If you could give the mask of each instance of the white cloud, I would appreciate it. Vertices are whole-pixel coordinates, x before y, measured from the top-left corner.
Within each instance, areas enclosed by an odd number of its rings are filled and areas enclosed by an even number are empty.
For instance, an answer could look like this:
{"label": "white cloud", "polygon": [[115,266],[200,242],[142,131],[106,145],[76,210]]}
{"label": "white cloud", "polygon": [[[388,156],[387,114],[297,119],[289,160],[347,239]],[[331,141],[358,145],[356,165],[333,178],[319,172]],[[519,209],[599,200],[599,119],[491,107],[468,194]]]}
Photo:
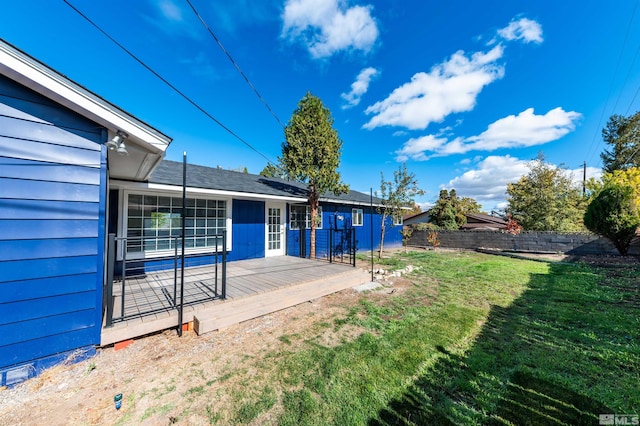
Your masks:
{"label": "white cloud", "polygon": [[533,108],[527,109],[516,116],[511,115],[498,120],[488,126],[487,130],[477,136],[468,138],[468,150],[494,150],[500,148],[525,147],[543,144],[560,138],[574,130],[576,121],[581,118],[581,114],[573,111],[566,112],[560,106],[542,115],[536,115]]}
{"label": "white cloud", "polygon": [[347,7],[347,0],[287,0],[282,16],[283,22],[282,37],[293,41],[302,41],[307,47],[313,58],[324,58],[330,56],[339,51],[360,50],[366,52],[370,51],[378,38],[379,32],[377,25],[371,14],[372,6],[359,6]]}
{"label": "white cloud", "polygon": [[421,72],[414,75],[410,81],[395,89],[387,98],[368,107],[365,112],[374,116],[363,127],[369,129],[384,126],[399,126],[411,129],[425,129],[431,122],[440,122],[451,113],[470,111],[475,107],[477,97],[485,86],[504,76],[504,68],[496,63],[503,55],[503,47],[499,45],[487,52],[476,52],[469,56],[462,51],[458,51],[447,60],[434,66],[429,73]]}
{"label": "white cloud", "polygon": [[425,161],[429,159],[425,153],[426,152],[431,152],[438,151],[440,148],[448,143],[448,139],[444,138],[439,138],[434,135],[428,135],[418,138],[413,138],[406,142],[402,148],[396,152],[396,161],[401,162],[407,161],[409,159],[420,161]]}
{"label": "white cloud", "polygon": [[498,35],[505,40],[509,41],[518,40],[522,40],[526,43],[534,42],[539,44],[543,42],[542,31],[541,25],[536,21],[525,18],[522,18],[518,20],[512,20],[508,26],[498,30]]}
{"label": "white cloud", "polygon": [[180,8],[170,0],[163,0],[158,3],[159,10],[165,18],[171,21],[181,22],[183,19],[182,12]]}
{"label": "white cloud", "polygon": [[183,9],[173,0],[162,0],[158,1],[150,1],[154,11],[153,15],[143,16],[143,19],[163,32],[173,36],[177,34],[196,39],[202,38],[201,25],[194,25],[194,22],[190,20],[191,16],[185,17]]}
{"label": "white cloud", "polygon": [[351,85],[351,91],[347,93],[342,93],[341,96],[347,103],[341,108],[346,109],[355,106],[359,104],[362,96],[367,92],[371,80],[379,75],[379,71],[371,66],[362,70],[359,74],[356,79]]}
{"label": "white cloud", "polygon": [[489,156],[477,164],[475,168],[467,171],[449,181],[444,187],[449,189],[454,187],[458,195],[462,197],[471,197],[483,205],[483,208],[488,211],[495,210],[506,200],[506,189],[508,183],[517,182],[521,176],[528,173],[527,161],[506,155],[507,156]]}
{"label": "white cloud", "polygon": [[450,140],[432,135],[428,135],[408,140],[401,149],[396,151],[397,161],[405,161],[410,158],[417,161],[424,161],[435,156],[443,156],[464,153],[471,151],[491,151],[502,148],[506,149],[539,145],[557,140],[574,130],[577,122],[583,115],[573,111],[566,112],[559,107],[549,111],[543,115],[535,115],[533,108],[527,109],[516,116],[512,115],[500,119],[489,125],[487,129],[479,135],[465,138],[460,137]]}
{"label": "white cloud", "polygon": [[[584,167],[574,169],[566,171],[571,177],[575,185],[580,188],[582,187],[583,178],[584,174]],[[598,180],[602,177],[603,171],[601,168],[591,167],[590,166],[586,168],[586,179],[594,178]]]}

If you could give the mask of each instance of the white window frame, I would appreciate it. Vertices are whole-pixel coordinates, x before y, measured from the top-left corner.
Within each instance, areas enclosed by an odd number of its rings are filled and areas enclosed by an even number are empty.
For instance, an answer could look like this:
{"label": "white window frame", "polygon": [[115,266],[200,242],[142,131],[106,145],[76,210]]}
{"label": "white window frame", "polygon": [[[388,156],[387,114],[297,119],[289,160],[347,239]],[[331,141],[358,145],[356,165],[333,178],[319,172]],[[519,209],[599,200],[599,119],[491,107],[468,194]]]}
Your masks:
{"label": "white window frame", "polygon": [[[129,195],[154,196],[176,198],[182,198],[182,192],[167,192],[148,190],[126,189],[120,191],[121,195],[120,204],[121,208],[121,212],[119,228],[119,235],[125,238],[128,234],[128,225]],[[187,192],[187,199],[207,200],[218,201],[224,201],[226,208],[225,226],[227,237],[227,242],[226,247],[227,251],[232,251],[232,198],[221,196]],[[127,252],[127,259],[150,259],[172,255],[176,252],[173,249],[144,252]],[[185,248],[185,254],[200,254],[211,253],[216,247],[195,247],[191,248]],[[124,244],[118,244],[118,260],[122,260],[124,252]]]}
{"label": "white window frame", "polygon": [[392,215],[393,226],[402,226],[403,224],[403,217],[401,216],[397,216],[396,218],[395,214],[393,217]]}
{"label": "white window frame", "polygon": [[[297,221],[293,222],[293,211],[294,207],[302,207],[303,205],[299,204],[289,204],[289,229],[294,230],[298,230]],[[304,205],[305,211],[305,229],[311,229],[311,213],[309,205]],[[322,206],[318,206],[318,216],[320,219],[319,223],[316,229],[323,229],[323,225]]]}
{"label": "white window frame", "polygon": [[[363,209],[359,208],[352,208],[352,226],[363,226],[364,218]],[[358,222],[355,218],[359,218]]]}

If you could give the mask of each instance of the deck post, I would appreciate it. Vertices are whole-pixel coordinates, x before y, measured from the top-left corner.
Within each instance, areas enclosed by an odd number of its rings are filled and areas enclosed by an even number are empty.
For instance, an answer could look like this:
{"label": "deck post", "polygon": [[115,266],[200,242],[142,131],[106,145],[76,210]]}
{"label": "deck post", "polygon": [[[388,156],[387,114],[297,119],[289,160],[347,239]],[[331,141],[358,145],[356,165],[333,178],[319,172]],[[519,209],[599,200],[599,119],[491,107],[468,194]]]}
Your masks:
{"label": "deck post", "polygon": [[227,276],[226,271],[226,267],[227,259],[226,261],[227,251],[226,247],[227,245],[227,234],[226,230],[223,230],[222,235],[223,246],[222,255],[222,300],[226,299],[226,280]]}
{"label": "deck post", "polygon": [[178,237],[174,237],[174,276],[173,297],[173,304],[174,308],[176,307],[177,303],[177,281],[178,259]]}
{"label": "deck post", "polygon": [[182,200],[182,216],[181,220],[182,230],[181,243],[182,241],[181,254],[181,272],[180,295],[180,302],[178,310],[178,336],[182,336],[183,307],[184,305],[184,278],[185,256],[185,248],[186,214],[186,188],[187,166],[187,155],[185,150],[183,153],[183,177]]}
{"label": "deck post", "polygon": [[329,262],[332,263],[333,263],[333,247],[334,249],[333,242],[333,229],[330,228],[329,231]]}
{"label": "deck post", "polygon": [[127,253],[128,247],[127,249],[128,243],[127,245],[128,240],[125,238],[122,239],[123,248],[122,252],[123,252],[122,268],[121,277],[122,275],[121,283],[122,281],[121,304],[121,318],[125,317],[125,293],[126,281]]}
{"label": "deck post", "polygon": [[115,234],[111,233],[108,236],[107,268],[106,285],[105,291],[106,309],[105,327],[112,327],[114,303],[113,296],[113,282],[115,262]]}
{"label": "deck post", "polygon": [[356,266],[356,255],[357,251],[356,244],[356,233],[354,228],[351,228],[350,232],[351,234],[351,240],[352,244],[351,249],[352,259],[354,269]]}

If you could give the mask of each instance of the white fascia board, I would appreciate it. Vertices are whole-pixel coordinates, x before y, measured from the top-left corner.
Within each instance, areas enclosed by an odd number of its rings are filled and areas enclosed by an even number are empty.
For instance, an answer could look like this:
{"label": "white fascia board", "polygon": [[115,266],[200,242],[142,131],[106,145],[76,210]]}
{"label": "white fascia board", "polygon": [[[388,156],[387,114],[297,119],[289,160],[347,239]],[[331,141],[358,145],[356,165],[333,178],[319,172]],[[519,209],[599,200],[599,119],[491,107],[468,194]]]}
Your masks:
{"label": "white fascia board", "polygon": [[[371,206],[371,203],[365,202],[361,202],[345,200],[334,199],[326,198],[320,198],[319,201],[324,202],[337,204],[350,205],[355,205],[368,207]],[[373,203],[373,207],[382,207],[382,204],[377,203]]]}
{"label": "white fascia board", "polygon": [[[263,194],[239,192],[191,187],[187,187],[185,191],[189,194],[200,194],[222,196],[237,199],[249,199],[272,200],[298,202],[305,202],[306,198],[278,196]],[[141,182],[135,182],[116,180],[110,180],[110,187],[114,188],[147,190],[176,193],[182,191],[182,187],[173,185],[160,184]]]}
{"label": "white fascia board", "polygon": [[146,147],[152,152],[163,155],[172,139],[96,95],[22,52],[6,44],[0,40],[0,72],[8,77],[101,125],[112,131],[121,130],[128,134],[130,139],[138,144]]}

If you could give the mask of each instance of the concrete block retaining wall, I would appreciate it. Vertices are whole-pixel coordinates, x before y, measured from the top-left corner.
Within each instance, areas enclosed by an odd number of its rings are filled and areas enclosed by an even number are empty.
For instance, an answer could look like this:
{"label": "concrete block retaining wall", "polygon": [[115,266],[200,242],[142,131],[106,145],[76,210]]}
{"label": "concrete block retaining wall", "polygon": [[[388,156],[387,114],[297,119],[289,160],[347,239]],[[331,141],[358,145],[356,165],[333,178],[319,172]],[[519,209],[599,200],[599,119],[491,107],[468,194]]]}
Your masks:
{"label": "concrete block retaining wall", "polygon": [[[596,254],[618,254],[617,250],[609,240],[590,233],[562,233],[529,231],[521,233],[515,236],[508,233],[489,231],[437,231],[441,248],[464,249],[475,249],[479,248],[520,251],[527,252],[546,252],[563,253],[579,255]],[[408,242],[408,246],[417,246],[426,247],[432,245],[427,242],[429,231],[422,231],[414,230]],[[640,255],[640,238],[636,236],[629,251],[629,255]]]}

